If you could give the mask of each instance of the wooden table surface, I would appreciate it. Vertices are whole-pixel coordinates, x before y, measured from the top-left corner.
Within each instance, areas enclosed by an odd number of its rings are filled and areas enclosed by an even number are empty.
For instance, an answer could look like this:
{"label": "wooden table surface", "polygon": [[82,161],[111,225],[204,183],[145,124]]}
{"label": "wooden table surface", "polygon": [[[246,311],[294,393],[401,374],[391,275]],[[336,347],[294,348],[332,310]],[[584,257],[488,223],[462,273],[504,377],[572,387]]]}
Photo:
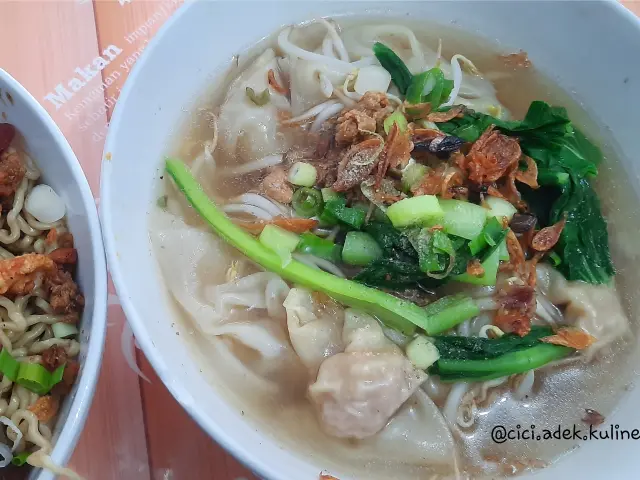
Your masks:
{"label": "wooden table surface", "polygon": [[[98,203],[100,166],[105,135],[113,106],[129,70],[153,35],[181,4],[183,0],[0,0],[0,66],[22,83],[46,108],[65,134],[81,163]],[[142,354],[138,351],[138,362],[151,383],[141,380],[127,365],[121,353],[120,342],[125,318],[110,284],[108,329],[104,360],[96,394],[87,423],[71,462],[72,467],[89,480],[172,480],[194,479],[231,480],[254,479],[252,475],[208,437],[175,401],[159,380]],[[123,51],[101,73],[90,79],[75,96],[62,104],[56,97],[55,89],[58,84],[66,85],[86,65],[111,46]],[[622,2],[635,13],[640,15],[640,0]]]}

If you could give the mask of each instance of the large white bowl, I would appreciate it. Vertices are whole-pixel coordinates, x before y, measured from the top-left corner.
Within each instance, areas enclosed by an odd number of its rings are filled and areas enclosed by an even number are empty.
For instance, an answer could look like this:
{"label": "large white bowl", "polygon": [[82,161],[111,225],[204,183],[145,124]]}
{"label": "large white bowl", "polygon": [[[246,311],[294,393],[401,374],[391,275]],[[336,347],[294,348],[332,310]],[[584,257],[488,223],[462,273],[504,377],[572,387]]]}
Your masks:
{"label": "large white bowl", "polygon": [[[640,118],[640,62],[635,61],[640,50],[640,26],[635,16],[615,2],[393,2],[378,3],[272,2],[205,2],[186,5],[172,18],[146,49],[128,80],[116,107],[105,151],[111,153],[111,161],[103,163],[101,207],[109,264],[122,304],[142,349],[169,390],[191,415],[214,438],[257,473],[272,480],[316,480],[323,466],[319,459],[304,459],[294,451],[282,449],[271,437],[248,423],[204,377],[190,350],[190,344],[174,333],[171,304],[157,270],[148,235],[147,214],[154,202],[154,190],[164,157],[197,98],[209,89],[221,67],[226,67],[232,56],[281,26],[318,16],[334,16],[373,7],[380,14],[429,19],[442,24],[450,24],[499,43],[508,51],[526,50],[539,70],[558,83],[583,107],[597,124],[608,127],[624,169],[633,180],[639,178],[640,162],[636,161]],[[575,453],[539,474],[539,478],[610,478],[613,464],[616,478],[635,477],[640,465],[634,442],[587,442]],[[634,390],[624,399],[611,421],[626,429],[640,427],[640,391]],[[341,472],[331,472],[343,479]]]}
{"label": "large white bowl", "polygon": [[[81,367],[76,383],[62,405],[54,432],[54,446],[51,459],[58,465],[65,465],[70,458],[88,415],[99,375],[106,329],[107,283],[106,265],[97,210],[87,180],[71,148],[62,133],[43,107],[14,79],[0,68],[0,91],[3,97],[0,103],[0,111],[6,114],[6,121],[14,125],[24,139],[26,150],[35,161],[42,172],[42,177],[63,199],[67,207],[67,218],[78,252],[77,280],[86,302],[80,326],[80,338],[81,348],[79,359]],[[47,471],[35,470],[29,478],[36,480],[50,480],[55,477]],[[7,92],[13,101],[7,99]]]}

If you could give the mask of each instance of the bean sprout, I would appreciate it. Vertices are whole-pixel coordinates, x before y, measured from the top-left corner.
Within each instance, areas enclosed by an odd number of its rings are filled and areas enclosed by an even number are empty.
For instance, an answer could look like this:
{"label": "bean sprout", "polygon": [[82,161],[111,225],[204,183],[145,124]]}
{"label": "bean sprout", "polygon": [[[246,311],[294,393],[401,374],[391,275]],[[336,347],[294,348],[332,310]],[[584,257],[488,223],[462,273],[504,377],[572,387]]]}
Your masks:
{"label": "bean sprout", "polygon": [[125,319],[121,336],[121,351],[125,360],[125,361],[131,370],[146,381],[151,383],[149,379],[140,369],[135,359],[135,341],[133,332],[128,322]]}
{"label": "bean sprout", "polygon": [[334,46],[330,36],[327,34],[324,39],[322,45],[322,49],[323,55],[328,56],[326,57],[338,58],[335,53],[334,48]]}
{"label": "bean sprout", "polygon": [[218,140],[218,130],[217,117],[213,114],[211,120],[211,125],[213,129],[213,139],[209,142],[205,142],[203,151],[196,159],[191,167],[191,171],[194,176],[198,174],[202,166],[206,164],[215,169],[215,161],[213,157],[213,153],[216,148]]}
{"label": "bean sprout", "polygon": [[335,265],[329,261],[310,254],[294,254],[293,257],[297,260],[307,265],[308,266],[315,267],[342,278],[345,278],[345,274]]}
{"label": "bean sprout", "polygon": [[343,73],[348,73],[353,70],[353,66],[348,62],[305,50],[293,44],[289,39],[289,37],[294,27],[289,27],[282,30],[282,31],[278,36],[278,45],[282,51],[291,56],[311,61],[319,61],[330,67]]}
{"label": "bean sprout", "polygon": [[386,95],[388,99],[397,104],[400,106],[403,104],[403,100],[401,99],[397,96],[388,92],[387,91]]}
{"label": "bean sprout", "polygon": [[350,82],[354,80],[356,76],[356,75],[352,74],[348,74],[345,80],[342,87],[342,92],[345,96],[349,98],[357,101],[358,100],[363,96],[357,92],[350,92],[348,88]]}
{"label": "bean sprout", "polygon": [[231,201],[256,206],[275,216],[284,215],[288,216],[288,212],[286,208],[261,195],[253,193],[246,193],[236,197]]}
{"label": "bean sprout", "polygon": [[315,132],[319,130],[324,122],[340,112],[344,109],[344,105],[342,103],[338,103],[328,107],[323,110],[316,118],[310,128],[310,132]]}
{"label": "bean sprout", "polygon": [[357,102],[353,99],[345,95],[342,89],[334,89],[334,95],[345,105],[349,107],[355,106]]}
{"label": "bean sprout", "polygon": [[319,73],[320,87],[323,94],[326,98],[330,98],[332,96],[334,88],[330,80],[324,73],[321,72]]}
{"label": "bean sprout", "polygon": [[468,72],[475,75],[479,74],[478,70],[472,62],[464,56],[460,54],[455,54],[451,59],[451,67],[452,69],[454,86],[451,92],[449,99],[441,106],[452,106],[454,103],[460,91],[462,83],[462,70],[461,65],[464,63],[467,67]]}
{"label": "bean sprout", "polygon": [[488,333],[490,330],[496,337],[500,337],[504,335],[504,332],[498,327],[494,325],[486,325],[480,328],[479,337],[485,338],[489,338]]}
{"label": "bean sprout", "polygon": [[521,401],[527,397],[531,395],[533,386],[535,381],[535,370],[531,370],[520,376],[517,380],[517,385],[512,394],[515,399]]}
{"label": "bean sprout", "polygon": [[310,119],[316,116],[322,112],[326,108],[330,106],[340,103],[335,100],[329,100],[313,107],[307,111],[296,117],[280,122],[283,124],[288,124],[299,123],[306,120]]}
{"label": "bean sprout", "polygon": [[238,167],[226,170],[220,172],[221,175],[225,176],[229,176],[254,172],[282,163],[283,159],[283,154],[277,154],[275,155],[269,155],[261,159],[243,164]]}
{"label": "bean sprout", "polygon": [[468,384],[463,382],[458,382],[453,385],[450,391],[442,411],[444,417],[452,426],[457,422],[458,410],[462,400],[468,389]]}
{"label": "bean sprout", "polygon": [[258,218],[265,220],[271,220],[274,216],[267,211],[263,209],[253,205],[241,204],[229,204],[223,206],[222,209],[225,213],[242,213],[252,215]]}
{"label": "bean sprout", "polygon": [[333,47],[337,52],[341,61],[349,62],[349,56],[343,41],[333,25],[322,17],[319,22],[323,23],[326,27],[329,35],[332,41]]}

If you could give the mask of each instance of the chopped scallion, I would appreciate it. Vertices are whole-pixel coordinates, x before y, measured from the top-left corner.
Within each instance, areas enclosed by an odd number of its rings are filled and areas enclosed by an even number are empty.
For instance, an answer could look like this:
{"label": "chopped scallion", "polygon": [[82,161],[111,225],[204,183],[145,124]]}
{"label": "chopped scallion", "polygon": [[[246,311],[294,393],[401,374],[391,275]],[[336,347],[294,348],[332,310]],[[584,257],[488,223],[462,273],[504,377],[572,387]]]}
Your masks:
{"label": "chopped scallion", "polygon": [[486,209],[478,205],[468,202],[457,200],[450,200],[440,200],[440,206],[444,213],[443,227],[446,233],[472,240],[478,236],[482,231],[487,218]]}
{"label": "chopped scallion", "polygon": [[260,106],[264,106],[269,102],[270,98],[270,93],[268,88],[258,94],[254,90],[254,89],[250,87],[246,87],[246,95],[255,105]]}
{"label": "chopped scallion", "polygon": [[388,208],[386,213],[395,228],[405,227],[413,225],[434,225],[442,221],[444,217],[444,212],[437,198],[432,195],[422,195],[401,200],[395,203]]}
{"label": "chopped scallion", "polygon": [[275,225],[270,224],[265,226],[259,237],[259,240],[261,244],[278,254],[282,260],[283,267],[290,263],[292,257],[291,255],[298,245],[300,241],[300,237],[295,234]]}
{"label": "chopped scallion", "polygon": [[398,125],[399,130],[402,132],[406,131],[408,127],[408,123],[406,118],[403,112],[399,109],[396,110],[384,120],[383,125],[384,130],[386,134],[389,134],[394,123]]}
{"label": "chopped scallion", "polygon": [[403,170],[401,179],[402,187],[405,192],[410,192],[412,188],[416,186],[423,178],[428,172],[430,168],[425,165],[418,163],[414,163],[409,165]]}
{"label": "chopped scallion", "polygon": [[366,233],[352,231],[347,233],[342,251],[342,258],[345,263],[357,266],[365,266],[376,260],[382,256],[383,252],[381,248],[372,236]]}
{"label": "chopped scallion", "polygon": [[288,180],[289,182],[294,185],[306,187],[311,187],[315,184],[317,176],[317,169],[312,165],[305,162],[297,162],[289,169]]}
{"label": "chopped scallion", "polygon": [[323,201],[321,192],[316,189],[308,187],[302,187],[295,191],[292,200],[292,205],[296,213],[301,216],[309,218],[320,214],[323,209]]}
{"label": "chopped scallion", "polygon": [[428,368],[439,359],[440,355],[435,345],[426,337],[422,335],[419,335],[406,346],[406,353],[407,357],[417,369],[425,370]]}
{"label": "chopped scallion", "polygon": [[321,222],[330,225],[335,225],[338,221],[354,229],[360,229],[364,223],[366,216],[366,212],[358,208],[346,207],[346,202],[344,198],[340,196],[326,202],[325,207],[320,217]]}
{"label": "chopped scallion", "polygon": [[340,194],[332,189],[330,188],[322,188],[321,191],[322,197],[325,203],[326,202],[327,202],[334,199],[340,198]]}
{"label": "chopped scallion", "polygon": [[11,463],[15,466],[20,467],[26,464],[27,462],[28,457],[30,456],[32,452],[23,452],[13,456]]}
{"label": "chopped scallion", "polygon": [[373,47],[373,51],[376,57],[384,69],[390,73],[392,80],[397,87],[401,94],[405,94],[412,80],[412,74],[402,60],[393,50],[380,42],[376,42]]}
{"label": "chopped scallion", "polygon": [[67,323],[61,322],[57,322],[52,325],[52,329],[53,333],[56,338],[62,338],[60,339],[72,337],[79,333],[78,329],[75,325]]}
{"label": "chopped scallion", "polygon": [[489,209],[487,213],[488,217],[496,217],[499,219],[505,217],[510,221],[513,217],[517,210],[511,203],[506,200],[496,197],[489,196],[484,202]]}
{"label": "chopped scallion", "polygon": [[488,221],[480,234],[469,243],[469,248],[472,255],[476,255],[486,248],[487,246],[494,247],[506,236],[505,229],[500,221],[496,217],[492,217]]}
{"label": "chopped scallion", "polygon": [[551,264],[555,267],[559,266],[562,262],[562,261],[561,257],[556,253],[557,252],[551,251],[548,256],[549,259]]}

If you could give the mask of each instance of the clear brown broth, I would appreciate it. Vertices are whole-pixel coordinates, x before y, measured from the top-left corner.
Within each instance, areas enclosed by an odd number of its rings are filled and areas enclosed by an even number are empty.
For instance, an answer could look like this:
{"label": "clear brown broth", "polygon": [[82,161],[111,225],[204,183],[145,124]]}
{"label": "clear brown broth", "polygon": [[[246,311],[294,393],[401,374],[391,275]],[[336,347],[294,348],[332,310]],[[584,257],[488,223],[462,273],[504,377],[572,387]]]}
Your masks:
{"label": "clear brown broth", "polygon": [[[489,405],[480,408],[475,426],[468,432],[457,431],[456,441],[463,455],[462,470],[476,478],[482,477],[482,458],[503,458],[503,474],[519,473],[523,466],[539,466],[551,463],[577,446],[576,442],[562,441],[494,444],[489,437],[491,428],[496,425],[510,426],[535,424],[539,428],[583,426],[584,408],[592,408],[606,416],[610,415],[622,395],[633,386],[637,372],[631,365],[637,365],[639,358],[635,340],[618,343],[611,354],[594,364],[564,367],[537,376],[533,397],[517,402],[507,393],[498,390]],[[487,41],[452,28],[404,21],[399,22],[411,27],[422,42],[435,46],[442,37],[444,54],[448,59],[454,53],[461,53],[470,58],[487,77],[492,76],[500,102],[510,110],[513,118],[522,118],[532,100],[542,100],[567,107],[573,121],[604,149],[605,156],[597,186],[610,227],[612,253],[619,272],[616,281],[636,334],[640,300],[634,287],[640,281],[635,251],[627,246],[640,225],[636,205],[637,199],[614,153],[616,149],[608,132],[593,118],[589,119],[583,108],[564,91],[535,69],[535,57],[531,68],[520,69],[507,66],[498,56],[504,53]],[[238,381],[232,369],[216,367],[225,361],[219,344],[195,333],[191,319],[177,308],[176,316],[182,321],[176,324],[194,346],[194,356],[203,369],[203,373],[223,396],[264,432],[268,432],[277,442],[327,469],[337,467],[357,478],[429,478],[432,473],[448,474],[452,472],[435,472],[427,465],[399,465],[381,455],[381,460],[363,465],[353,444],[325,436],[319,429],[301,390],[284,391],[270,395],[256,395],[251,385]],[[210,91],[196,102],[197,106],[181,132],[172,153],[186,160],[194,160],[211,136],[208,114],[217,113],[219,103],[230,81],[238,72],[234,60],[226,75],[222,72]],[[253,175],[230,182],[206,185],[213,196],[225,198],[255,187],[261,176]],[[274,40],[270,37],[258,43],[246,57],[261,51]],[[219,165],[232,164],[235,159],[215,157]],[[346,19],[339,22],[344,26],[363,20]],[[225,279],[211,279],[222,284]],[[229,260],[238,257],[231,252]],[[366,23],[377,23],[367,18]]]}

